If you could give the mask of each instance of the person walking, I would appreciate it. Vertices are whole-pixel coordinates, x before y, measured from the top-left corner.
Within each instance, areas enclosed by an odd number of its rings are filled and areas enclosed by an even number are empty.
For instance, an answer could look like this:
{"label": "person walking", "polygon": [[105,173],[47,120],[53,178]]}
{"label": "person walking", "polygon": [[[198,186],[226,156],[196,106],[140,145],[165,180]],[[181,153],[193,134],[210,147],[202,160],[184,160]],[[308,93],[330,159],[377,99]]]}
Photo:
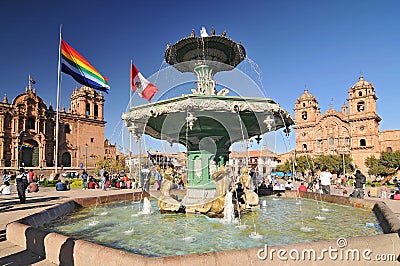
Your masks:
{"label": "person walking", "polygon": [[106,172],[103,166],[101,170],[100,169],[101,182],[101,186],[102,190],[106,190],[106,185],[105,187],[106,179]]}
{"label": "person walking", "polygon": [[322,170],[321,174],[320,175],[320,180],[322,188],[322,193],[325,194],[330,194],[330,190],[331,180],[333,175],[329,172],[327,167],[325,166],[323,166],[321,170]]}
{"label": "person walking", "polygon": [[81,176],[82,180],[83,191],[84,190],[88,189],[87,188],[88,175],[84,169]]}
{"label": "person walking", "polygon": [[160,172],[161,169],[159,165],[156,167],[155,176],[155,180],[157,183],[157,188],[155,189],[159,190],[161,189],[162,177],[161,173]]}
{"label": "person walking", "polygon": [[19,173],[16,178],[16,183],[18,195],[21,204],[25,203],[26,201],[26,190],[28,186],[28,183],[27,176],[25,173],[24,168],[20,168],[19,171]]}
{"label": "person walking", "polygon": [[354,188],[353,197],[358,198],[364,198],[364,189],[366,181],[366,179],[365,175],[363,175],[359,169],[357,170],[356,171],[354,184]]}
{"label": "person walking", "polygon": [[141,171],[141,181],[142,191],[144,191],[149,192],[150,180],[150,171],[147,166],[146,164],[143,169]]}

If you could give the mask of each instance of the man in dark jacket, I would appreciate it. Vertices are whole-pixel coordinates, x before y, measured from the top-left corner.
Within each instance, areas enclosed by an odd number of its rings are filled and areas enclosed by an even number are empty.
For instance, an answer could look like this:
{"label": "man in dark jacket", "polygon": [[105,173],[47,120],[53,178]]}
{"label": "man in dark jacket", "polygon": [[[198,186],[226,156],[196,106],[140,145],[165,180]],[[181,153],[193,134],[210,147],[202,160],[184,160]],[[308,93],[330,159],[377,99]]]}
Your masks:
{"label": "man in dark jacket", "polygon": [[360,170],[356,170],[354,185],[355,190],[354,188],[353,196],[356,198],[364,198],[364,187],[366,182],[366,178],[365,175],[362,174]]}
{"label": "man in dark jacket", "polygon": [[26,190],[28,186],[28,182],[27,177],[23,168],[19,168],[19,173],[16,178],[16,184],[17,188],[18,196],[20,200],[20,203],[25,203],[26,199]]}

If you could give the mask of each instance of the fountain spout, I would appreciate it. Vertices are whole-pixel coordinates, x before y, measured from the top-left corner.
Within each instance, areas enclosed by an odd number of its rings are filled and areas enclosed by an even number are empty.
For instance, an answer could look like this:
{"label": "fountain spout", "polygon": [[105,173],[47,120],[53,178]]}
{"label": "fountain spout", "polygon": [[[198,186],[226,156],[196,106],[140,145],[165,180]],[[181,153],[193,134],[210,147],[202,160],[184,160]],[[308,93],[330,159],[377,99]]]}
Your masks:
{"label": "fountain spout", "polygon": [[232,197],[233,193],[229,191],[226,194],[225,199],[224,210],[223,212],[224,216],[221,220],[222,223],[227,224],[231,224],[235,222],[234,205],[232,202]]}

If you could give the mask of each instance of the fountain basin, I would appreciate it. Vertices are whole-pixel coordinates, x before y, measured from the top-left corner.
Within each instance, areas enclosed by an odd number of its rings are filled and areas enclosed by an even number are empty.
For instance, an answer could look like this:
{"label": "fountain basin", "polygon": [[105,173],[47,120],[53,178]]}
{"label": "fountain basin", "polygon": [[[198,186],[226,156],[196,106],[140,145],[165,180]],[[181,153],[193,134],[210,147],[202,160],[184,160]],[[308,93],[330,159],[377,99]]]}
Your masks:
{"label": "fountain basin", "polygon": [[[132,193],[113,197],[105,197],[78,199],[64,203],[48,210],[25,218],[7,225],[7,240],[31,250],[40,256],[44,256],[55,264],[72,265],[117,265],[145,265],[165,264],[184,265],[226,264],[230,263],[242,263],[246,265],[265,265],[266,261],[260,260],[257,255],[261,247],[227,251],[164,257],[147,257],[98,245],[82,240],[78,240],[55,233],[47,232],[36,228],[47,222],[69,212],[76,207],[103,202],[119,201],[124,198],[132,200]],[[373,210],[377,217],[385,234],[367,237],[347,238],[348,247],[362,249],[370,248],[375,253],[396,253],[400,248],[400,243],[398,234],[400,227],[400,222],[386,205],[379,202],[333,196],[322,198],[327,201],[342,202],[346,205]],[[313,242],[271,247],[276,249],[283,248],[287,250],[305,248],[311,248],[318,252],[325,248],[337,246],[336,240],[329,241]],[[301,197],[317,197],[312,193],[303,193]],[[107,254],[107,260],[102,256],[97,254]],[[357,265],[357,262],[351,261],[350,265]],[[287,193],[288,198],[295,194]],[[361,261],[361,265],[365,265],[365,261]]]}

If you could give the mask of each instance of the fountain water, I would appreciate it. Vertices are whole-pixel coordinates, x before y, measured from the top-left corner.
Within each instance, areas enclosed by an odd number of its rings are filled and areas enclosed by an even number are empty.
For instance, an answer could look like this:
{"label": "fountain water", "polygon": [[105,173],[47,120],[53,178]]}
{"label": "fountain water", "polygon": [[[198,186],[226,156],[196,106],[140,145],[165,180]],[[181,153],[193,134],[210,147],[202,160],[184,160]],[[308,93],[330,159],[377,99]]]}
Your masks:
{"label": "fountain water", "polygon": [[232,197],[233,193],[229,191],[228,191],[225,196],[225,201],[223,215],[224,215],[221,221],[224,224],[231,224],[236,222],[235,217],[234,209],[234,205],[232,201]]}
{"label": "fountain water", "polygon": [[149,197],[144,197],[143,206],[143,210],[139,213],[144,215],[149,214],[151,214],[151,207],[152,209],[150,201],[148,198]]}

